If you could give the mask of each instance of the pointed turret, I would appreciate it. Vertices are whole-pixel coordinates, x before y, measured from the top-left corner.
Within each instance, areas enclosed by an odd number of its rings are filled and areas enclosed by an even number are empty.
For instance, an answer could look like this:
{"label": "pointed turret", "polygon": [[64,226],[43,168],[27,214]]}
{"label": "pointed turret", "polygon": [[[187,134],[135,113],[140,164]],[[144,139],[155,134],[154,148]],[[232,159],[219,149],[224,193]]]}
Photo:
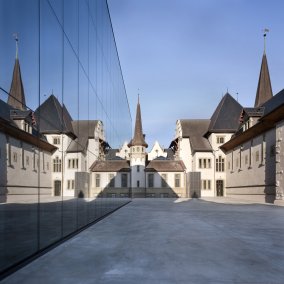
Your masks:
{"label": "pointed turret", "polygon": [[265,47],[265,43],[266,33],[264,35],[264,51],[262,59],[261,67],[258,84],[256,95],[255,103],[254,107],[258,107],[262,105],[267,101],[273,96],[268,66]]}
{"label": "pointed turret", "polygon": [[11,85],[8,99],[7,103],[13,107],[20,110],[26,110],[26,104],[24,90],[21,75],[20,66],[18,56],[18,38],[17,34],[15,34],[16,48],[16,56]]}
{"label": "pointed turret", "polygon": [[138,99],[138,100],[136,112],[136,119],[135,123],[134,136],[133,138],[128,145],[128,147],[135,146],[143,146],[147,148],[148,146],[148,145],[145,141],[143,133],[142,126],[141,112],[139,98]]}

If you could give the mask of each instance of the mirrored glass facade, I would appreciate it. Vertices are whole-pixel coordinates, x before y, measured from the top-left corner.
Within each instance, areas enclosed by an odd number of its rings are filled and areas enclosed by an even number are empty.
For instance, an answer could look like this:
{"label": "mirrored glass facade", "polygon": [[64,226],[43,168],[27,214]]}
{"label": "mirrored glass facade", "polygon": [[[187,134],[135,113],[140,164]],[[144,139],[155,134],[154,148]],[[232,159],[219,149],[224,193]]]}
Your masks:
{"label": "mirrored glass facade", "polygon": [[106,0],[1,0],[0,5],[0,187],[0,272],[4,271],[125,204],[129,201],[127,196],[112,197],[105,194],[95,195],[93,189],[99,186],[100,179],[91,178],[90,169],[95,161],[104,159],[110,148],[116,148],[131,139],[131,117],[125,87]]}

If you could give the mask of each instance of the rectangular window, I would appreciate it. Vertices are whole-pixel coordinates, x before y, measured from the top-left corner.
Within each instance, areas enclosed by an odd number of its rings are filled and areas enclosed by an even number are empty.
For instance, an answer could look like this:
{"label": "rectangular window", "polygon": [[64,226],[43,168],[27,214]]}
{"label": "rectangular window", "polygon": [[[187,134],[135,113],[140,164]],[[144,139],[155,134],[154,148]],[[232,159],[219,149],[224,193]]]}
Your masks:
{"label": "rectangular window", "polygon": [[60,143],[60,136],[55,136],[57,137],[53,137],[53,144],[55,145],[59,145]]}
{"label": "rectangular window", "polygon": [[68,168],[71,169],[78,169],[78,158],[73,158],[75,159],[68,159]]}
{"label": "rectangular window", "polygon": [[122,188],[126,188],[127,186],[127,174],[121,174],[121,186]]}
{"label": "rectangular window", "polygon": [[21,143],[21,153],[22,151],[21,155],[22,153],[21,159],[22,157],[21,161],[22,159],[22,169],[25,169],[25,155],[24,146],[22,142]]}
{"label": "rectangular window", "polygon": [[26,165],[28,168],[29,164],[29,156],[26,156]]}
{"label": "rectangular window", "polygon": [[241,145],[239,152],[239,167],[241,170],[242,166],[242,152],[243,146]]}
{"label": "rectangular window", "polygon": [[259,151],[256,151],[255,156],[255,162],[259,162]]}
{"label": "rectangular window", "polygon": [[219,156],[216,160],[216,172],[224,172],[225,168],[225,159],[223,158],[221,157],[223,156]]}
{"label": "rectangular window", "polygon": [[9,142],[9,137],[7,137],[7,145],[6,143],[7,150],[7,154],[8,166],[11,166],[12,161],[11,158],[11,144]]}
{"label": "rectangular window", "polygon": [[179,174],[175,174],[175,187],[180,187],[180,183],[181,175]]}
{"label": "rectangular window", "polygon": [[43,172],[45,172],[45,156],[43,152],[42,155],[42,162],[43,168]]}
{"label": "rectangular window", "polygon": [[67,189],[74,189],[75,187],[75,183],[74,179],[68,179],[67,182]]}
{"label": "rectangular window", "polygon": [[217,144],[223,144],[225,140],[223,136],[217,136]]}
{"label": "rectangular window", "polygon": [[201,182],[202,190],[211,190],[211,180],[202,180]]}
{"label": "rectangular window", "polygon": [[137,184],[137,188],[141,187],[140,186],[140,181],[138,179]]}
{"label": "rectangular window", "polygon": [[114,174],[109,174],[109,186],[110,188],[114,188],[115,186],[115,179]]}
{"label": "rectangular window", "polygon": [[140,167],[141,166],[137,165],[137,172],[140,172]]}
{"label": "rectangular window", "polygon": [[37,150],[33,149],[33,170],[36,171],[36,151]]}
{"label": "rectangular window", "polygon": [[253,141],[252,139],[249,151],[249,169],[251,167],[252,161],[252,153]]}
{"label": "rectangular window", "polygon": [[55,157],[55,159],[53,159],[53,172],[61,172],[61,159],[58,158],[60,157]]}
{"label": "rectangular window", "polygon": [[266,145],[266,138],[264,134],[263,136],[263,140],[261,146],[261,164],[263,165],[265,163],[265,159]]}
{"label": "rectangular window", "polygon": [[100,174],[96,174],[95,176],[96,180],[95,178],[95,183],[96,187],[100,187]]}
{"label": "rectangular window", "polygon": [[248,163],[248,155],[245,155],[245,165],[249,164]]}
{"label": "rectangular window", "polygon": [[211,168],[211,159],[202,158],[204,159],[199,159],[199,168],[205,168],[203,169],[210,168]]}
{"label": "rectangular window", "polygon": [[154,174],[148,174],[148,186],[149,188],[153,188],[154,186]]}
{"label": "rectangular window", "polygon": [[167,180],[167,174],[162,174],[161,177],[161,187],[166,188],[164,187],[168,187]]}
{"label": "rectangular window", "polygon": [[75,188],[75,180],[67,180],[67,189],[71,190]]}
{"label": "rectangular window", "polygon": [[15,152],[13,152],[13,162],[16,163],[17,163],[17,153]]}

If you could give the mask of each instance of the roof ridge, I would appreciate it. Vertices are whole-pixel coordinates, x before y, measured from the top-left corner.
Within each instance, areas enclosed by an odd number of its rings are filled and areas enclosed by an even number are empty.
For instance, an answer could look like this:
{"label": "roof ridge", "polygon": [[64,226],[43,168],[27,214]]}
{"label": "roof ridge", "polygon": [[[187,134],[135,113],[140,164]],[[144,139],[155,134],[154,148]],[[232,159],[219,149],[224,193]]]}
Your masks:
{"label": "roof ridge", "polygon": [[[219,104],[218,105],[215,111],[217,111],[216,114],[215,121],[213,122],[212,123],[213,126],[216,122],[220,112],[224,104],[225,98],[228,97],[229,93],[226,93],[223,97]],[[215,112],[214,112],[210,120],[212,119],[212,118],[215,114]]]}

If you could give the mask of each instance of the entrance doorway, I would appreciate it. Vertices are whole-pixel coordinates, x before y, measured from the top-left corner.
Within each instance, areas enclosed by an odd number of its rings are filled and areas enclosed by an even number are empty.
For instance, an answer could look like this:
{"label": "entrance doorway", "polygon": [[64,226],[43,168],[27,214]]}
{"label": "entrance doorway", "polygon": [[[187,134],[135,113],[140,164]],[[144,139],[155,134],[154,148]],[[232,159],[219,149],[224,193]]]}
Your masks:
{"label": "entrance doorway", "polygon": [[223,196],[224,194],[224,181],[222,180],[217,180],[216,182],[216,186],[217,196]]}
{"label": "entrance doorway", "polygon": [[60,180],[56,180],[55,182],[54,180],[54,195],[57,196],[61,196],[61,182]]}

